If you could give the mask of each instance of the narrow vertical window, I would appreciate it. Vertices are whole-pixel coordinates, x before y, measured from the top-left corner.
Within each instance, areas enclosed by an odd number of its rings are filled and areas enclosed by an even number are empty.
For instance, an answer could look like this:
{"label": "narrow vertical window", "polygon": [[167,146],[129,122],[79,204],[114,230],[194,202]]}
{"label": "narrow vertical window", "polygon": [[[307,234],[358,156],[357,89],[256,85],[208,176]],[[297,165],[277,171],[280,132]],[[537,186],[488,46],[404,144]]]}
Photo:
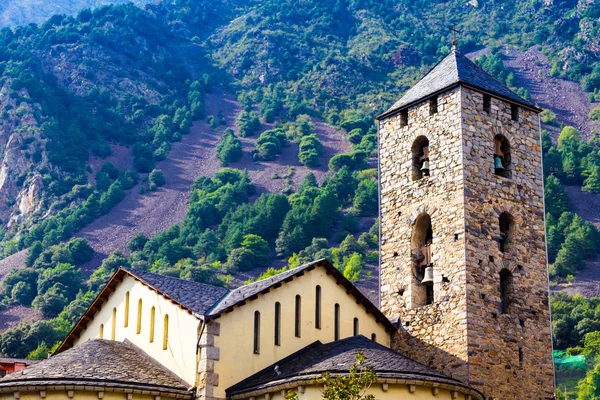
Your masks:
{"label": "narrow vertical window", "polygon": [[503,315],[509,313],[509,309],[511,301],[512,291],[513,277],[511,272],[504,268],[500,273],[500,310]]}
{"label": "narrow vertical window", "polygon": [[358,318],[354,318],[353,323],[353,335],[355,336],[359,334],[359,322]]}
{"label": "narrow vertical window", "polygon": [[117,313],[116,308],[113,308],[112,313],[111,332],[111,340],[113,340],[114,342],[116,335],[116,329]]}
{"label": "narrow vertical window", "polygon": [[260,354],[260,313],[259,311],[255,311],[254,316],[254,331],[253,350],[254,354]]}
{"label": "narrow vertical window", "polygon": [[301,297],[300,295],[296,295],[295,300],[295,336],[297,337],[301,337]]}
{"label": "narrow vertical window", "polygon": [[167,313],[164,317],[163,336],[163,350],[166,350],[168,346],[168,342],[169,322],[169,317]]}
{"label": "narrow vertical window", "polygon": [[408,110],[403,110],[401,111],[400,112],[400,126],[403,127],[407,126],[408,124]]}
{"label": "narrow vertical window", "polygon": [[99,339],[103,339],[104,333],[104,325],[102,324],[100,324],[99,331]]}
{"label": "narrow vertical window", "polygon": [[519,365],[521,369],[523,366],[524,358],[523,353],[523,349],[520,345],[518,349]]}
{"label": "narrow vertical window", "polygon": [[429,99],[429,110],[430,116],[436,114],[438,111],[438,96],[435,96]]}
{"label": "narrow vertical window", "polygon": [[340,336],[340,308],[339,304],[336,303],[334,307],[334,340],[339,340]]}
{"label": "narrow vertical window", "polygon": [[154,305],[151,309],[150,316],[150,326],[149,339],[150,343],[153,343],[154,341],[154,337],[155,317],[155,308]]}
{"label": "narrow vertical window", "polygon": [[377,337],[375,333],[372,333],[371,338],[372,341],[376,342]]}
{"label": "narrow vertical window", "polygon": [[317,329],[321,329],[321,288],[320,286],[316,286],[315,307],[315,326]]}
{"label": "narrow vertical window", "polygon": [[139,299],[138,304],[137,315],[137,319],[136,334],[140,334],[141,333],[142,319],[142,299]]}
{"label": "narrow vertical window", "polygon": [[274,326],[274,343],[276,346],[280,346],[281,342],[281,305],[278,301],[275,304]]}
{"label": "narrow vertical window", "polygon": [[430,176],[429,148],[429,142],[427,137],[423,136],[420,136],[415,139],[411,148],[412,156],[412,164],[413,170],[412,177],[413,181],[419,180],[426,176]]}
{"label": "narrow vertical window", "polygon": [[511,119],[514,121],[518,121],[519,119],[519,108],[517,105],[513,104],[511,104]]}
{"label": "narrow vertical window", "polygon": [[491,110],[491,96],[486,94],[484,94],[483,97],[483,109],[484,111],[489,113]]}
{"label": "narrow vertical window", "polygon": [[124,327],[128,327],[129,317],[129,311],[130,293],[126,291],[125,302],[124,321]]}

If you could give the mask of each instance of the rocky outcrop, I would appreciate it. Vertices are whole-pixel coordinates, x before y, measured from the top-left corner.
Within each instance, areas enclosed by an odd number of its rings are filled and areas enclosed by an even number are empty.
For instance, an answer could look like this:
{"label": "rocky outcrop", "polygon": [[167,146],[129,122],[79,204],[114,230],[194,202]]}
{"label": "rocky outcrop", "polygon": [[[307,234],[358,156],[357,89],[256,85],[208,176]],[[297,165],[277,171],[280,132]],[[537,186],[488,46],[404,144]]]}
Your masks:
{"label": "rocky outcrop", "polygon": [[[45,148],[45,141],[42,137],[40,129],[34,115],[36,106],[24,101],[19,102],[10,94],[6,84],[0,91],[0,109],[3,113],[0,123],[0,220],[3,225],[10,226],[16,222],[20,222],[27,216],[38,209],[43,184],[39,170],[49,166]],[[20,98],[27,98],[27,92],[19,93]]]}

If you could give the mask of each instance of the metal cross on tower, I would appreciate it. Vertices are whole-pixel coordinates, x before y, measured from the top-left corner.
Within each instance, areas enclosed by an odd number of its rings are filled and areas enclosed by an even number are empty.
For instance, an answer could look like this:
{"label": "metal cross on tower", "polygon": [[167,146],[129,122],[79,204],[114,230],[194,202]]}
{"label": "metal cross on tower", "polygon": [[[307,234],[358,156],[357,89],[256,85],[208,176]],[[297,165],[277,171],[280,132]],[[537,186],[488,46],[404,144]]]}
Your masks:
{"label": "metal cross on tower", "polygon": [[449,29],[453,32],[453,40],[452,45],[453,43],[453,49],[457,50],[458,43],[457,34],[459,34],[462,32],[456,29],[456,25],[453,25],[453,27]]}

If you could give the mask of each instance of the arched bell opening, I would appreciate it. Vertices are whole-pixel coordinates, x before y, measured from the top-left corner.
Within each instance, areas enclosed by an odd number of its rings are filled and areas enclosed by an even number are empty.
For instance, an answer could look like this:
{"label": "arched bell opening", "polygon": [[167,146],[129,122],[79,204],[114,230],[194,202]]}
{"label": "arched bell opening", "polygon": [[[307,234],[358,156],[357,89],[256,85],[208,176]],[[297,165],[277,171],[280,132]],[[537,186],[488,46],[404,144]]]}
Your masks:
{"label": "arched bell opening", "polygon": [[500,273],[500,310],[501,314],[509,314],[513,295],[514,295],[513,279],[513,275],[508,269],[503,269]]}
{"label": "arched bell opening", "polygon": [[496,135],[494,138],[494,158],[493,158],[495,174],[506,178],[510,178],[511,174],[511,161],[510,144],[506,137],[502,135]]}
{"label": "arched bell opening", "polygon": [[419,136],[414,141],[411,149],[412,151],[413,180],[419,180],[426,176],[430,176],[429,153],[429,140],[424,136]]}
{"label": "arched bell opening", "polygon": [[434,303],[433,260],[433,253],[432,249],[433,233],[431,221],[431,217],[427,214],[422,214],[417,218],[412,232],[411,249],[413,256],[413,288],[412,292],[413,296],[413,305],[418,307]]}
{"label": "arched bell opening", "polygon": [[503,212],[499,218],[499,235],[498,240],[499,248],[500,252],[505,253],[509,252],[513,239],[514,223],[513,218],[508,212]]}

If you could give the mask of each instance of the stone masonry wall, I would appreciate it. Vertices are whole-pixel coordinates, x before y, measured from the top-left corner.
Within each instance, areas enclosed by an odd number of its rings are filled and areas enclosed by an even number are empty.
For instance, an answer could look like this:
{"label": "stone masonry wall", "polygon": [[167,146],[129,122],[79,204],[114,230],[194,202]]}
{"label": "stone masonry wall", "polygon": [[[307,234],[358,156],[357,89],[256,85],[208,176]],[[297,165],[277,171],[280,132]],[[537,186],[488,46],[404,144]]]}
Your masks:
{"label": "stone masonry wall", "polygon": [[[520,107],[518,121],[512,121],[510,104],[499,99],[493,98],[490,112],[483,111],[483,94],[463,87],[462,98],[463,147],[465,174],[465,232],[467,247],[466,261],[468,288],[467,314],[468,320],[470,383],[495,399],[537,399],[554,398],[554,384],[548,290],[547,266],[544,221],[543,182],[540,141],[539,114]],[[511,178],[494,175],[493,157],[494,147],[493,140],[496,135],[504,135],[510,143]],[[500,236],[499,217],[502,212],[508,212],[513,218],[510,238],[503,254],[495,239]],[[503,268],[512,272],[512,284],[508,292],[508,306],[504,314],[500,305],[500,272]]]}
{"label": "stone masonry wall", "polygon": [[[544,223],[543,184],[538,113],[519,107],[519,121],[511,121],[511,104],[493,97],[490,112],[483,111],[483,94],[461,86],[439,96],[438,113],[430,115],[428,101],[409,108],[407,126],[401,126],[401,115],[397,114],[380,121],[381,249],[381,310],[391,319],[399,317],[401,326],[393,342],[393,348],[412,358],[456,378],[464,380],[484,392],[488,399],[552,399],[554,389]],[[417,218],[424,213],[430,215],[433,229],[434,304],[419,306],[423,287],[414,276],[414,258],[411,254],[412,238]],[[421,134],[429,138],[431,176],[413,182],[411,151],[412,144]],[[511,178],[494,175],[494,137],[498,134],[504,135],[510,143]],[[499,215],[508,212],[513,218],[511,238],[503,254],[499,248]],[[500,273],[504,268],[512,273],[512,283],[509,287],[504,314],[500,299]]]}
{"label": "stone masonry wall", "polygon": [[[457,88],[438,97],[438,113],[430,116],[428,103],[424,102],[409,110],[407,126],[401,127],[400,114],[380,121],[381,240],[381,310],[391,319],[399,317],[403,326],[394,341],[393,347],[405,355],[459,379],[467,380],[467,333],[466,280],[464,238],[464,208],[460,105],[460,90]],[[434,304],[419,306],[418,302],[422,299],[424,287],[414,276],[414,259],[411,253],[411,239],[416,219],[425,212],[431,219],[433,234],[432,248],[434,269]],[[430,146],[430,176],[413,182],[412,174],[412,145],[419,136],[427,136]]]}

